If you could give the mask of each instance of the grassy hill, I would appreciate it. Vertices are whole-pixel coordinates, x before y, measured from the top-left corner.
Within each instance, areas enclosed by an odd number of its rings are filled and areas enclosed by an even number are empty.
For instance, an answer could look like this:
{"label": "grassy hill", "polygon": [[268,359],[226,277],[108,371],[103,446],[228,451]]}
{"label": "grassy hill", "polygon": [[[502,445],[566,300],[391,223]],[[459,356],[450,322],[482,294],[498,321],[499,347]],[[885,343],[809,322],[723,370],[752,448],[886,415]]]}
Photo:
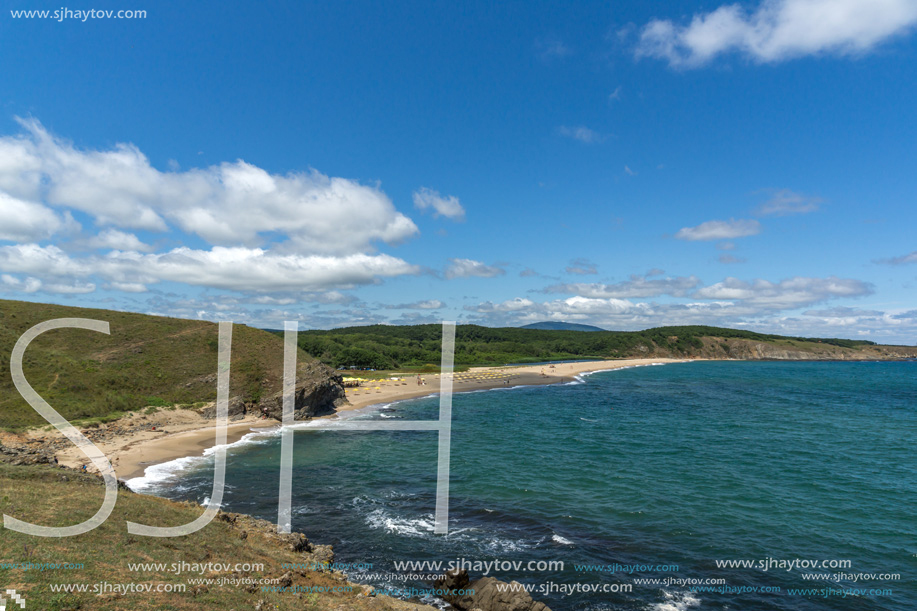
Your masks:
{"label": "grassy hill", "polygon": [[[871,342],[858,340],[788,337],[706,326],[660,327],[637,332],[548,330],[521,328],[491,328],[472,325],[459,325],[456,332],[455,362],[459,365],[494,365],[567,359],[644,357],[763,358],[885,358],[917,356],[917,348],[903,348],[890,351]],[[333,366],[383,369],[436,367],[440,361],[441,325],[407,326],[379,325],[323,330],[300,331],[298,344],[306,352]]]}
{"label": "grassy hill", "polygon": [[[430,607],[384,597],[366,597],[362,587],[347,583],[341,574],[310,570],[310,562],[320,562],[316,549],[296,535],[276,535],[274,525],[235,514],[225,514],[194,534],[173,538],[142,537],[128,534],[125,524],[127,520],[158,526],[174,526],[191,522],[203,512],[201,507],[121,490],[113,513],[99,528],[80,536],[61,538],[40,538],[4,529],[0,531],[0,583],[26,596],[26,608],[52,611],[149,609],[158,611],[211,610],[309,610],[336,609],[342,611],[382,610],[401,611],[435,611]],[[0,462],[0,512],[37,524],[61,527],[85,521],[97,511],[105,494],[101,477],[46,465],[14,466]],[[60,585],[89,586],[86,592],[60,592]],[[118,595],[111,587],[132,584],[136,590]],[[205,585],[191,580],[208,579],[219,580]],[[278,591],[279,587],[301,588],[297,591]],[[68,568],[39,568],[68,563]],[[147,567],[130,567],[141,562]],[[152,588],[144,593],[136,588]]]}
{"label": "grassy hill", "polygon": [[[112,311],[0,300],[0,427],[11,429],[44,424],[44,420],[23,400],[13,385],[9,362],[14,344],[23,333],[37,323],[57,318],[78,317],[110,322],[111,335],[76,329],[63,329],[46,332],[34,340],[25,354],[23,367],[27,380],[44,399],[67,419],[109,419],[126,412],[152,406],[190,404],[215,400],[218,339],[218,326],[214,323]],[[231,378],[231,394],[252,401],[281,388],[283,352],[282,339],[276,335],[242,325],[235,325],[233,331]],[[300,362],[311,361],[307,355],[300,354]]]}

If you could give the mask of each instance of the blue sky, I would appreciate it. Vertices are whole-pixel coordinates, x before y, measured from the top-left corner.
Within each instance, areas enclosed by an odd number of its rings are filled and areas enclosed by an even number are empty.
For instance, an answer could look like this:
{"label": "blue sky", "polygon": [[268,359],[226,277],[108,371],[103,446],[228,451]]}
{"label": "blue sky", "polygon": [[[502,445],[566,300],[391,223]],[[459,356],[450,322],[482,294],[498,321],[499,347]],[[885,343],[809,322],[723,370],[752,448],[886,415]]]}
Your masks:
{"label": "blue sky", "polygon": [[[500,326],[559,319],[627,330],[670,324],[709,324],[791,334],[848,337],[912,344],[917,343],[917,243],[914,239],[917,143],[917,3],[913,0],[776,0],[735,4],[719,2],[595,3],[262,3],[232,7],[222,3],[119,2],[80,7],[114,11],[113,17],[52,14],[61,4],[25,3],[10,10],[49,9],[50,17],[0,16],[0,297],[278,326],[297,319],[303,328],[453,320]],[[115,18],[120,10],[146,10],[145,17]]]}

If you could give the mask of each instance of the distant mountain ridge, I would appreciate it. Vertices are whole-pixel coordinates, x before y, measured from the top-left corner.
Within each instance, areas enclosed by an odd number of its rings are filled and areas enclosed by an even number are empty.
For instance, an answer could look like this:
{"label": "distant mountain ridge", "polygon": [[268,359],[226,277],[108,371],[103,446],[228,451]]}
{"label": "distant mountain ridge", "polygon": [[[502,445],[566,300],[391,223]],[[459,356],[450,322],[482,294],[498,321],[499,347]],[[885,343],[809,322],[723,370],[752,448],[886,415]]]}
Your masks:
{"label": "distant mountain ridge", "polygon": [[518,328],[526,329],[549,330],[582,331],[587,332],[605,331],[605,329],[590,325],[574,323],[546,321],[528,324]]}

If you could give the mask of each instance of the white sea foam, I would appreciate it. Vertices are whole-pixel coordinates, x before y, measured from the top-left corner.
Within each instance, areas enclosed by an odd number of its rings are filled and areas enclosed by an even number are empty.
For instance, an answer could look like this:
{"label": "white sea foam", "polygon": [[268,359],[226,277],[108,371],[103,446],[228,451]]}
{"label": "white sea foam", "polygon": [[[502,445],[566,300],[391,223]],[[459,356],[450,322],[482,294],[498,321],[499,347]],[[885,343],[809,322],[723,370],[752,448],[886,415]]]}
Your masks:
{"label": "white sea foam", "polygon": [[127,486],[132,490],[136,492],[141,492],[146,491],[153,487],[157,484],[175,477],[179,473],[184,471],[202,462],[204,457],[200,456],[184,457],[163,463],[146,467],[143,475],[130,479],[126,481]]}
{"label": "white sea foam", "polygon": [[573,541],[570,540],[562,536],[553,533],[552,540],[555,542],[562,545],[574,545]]}
{"label": "white sea foam", "polygon": [[[625,370],[642,367],[663,366],[671,363],[647,363],[643,364],[631,365],[613,368],[583,372],[575,376],[577,383],[584,383],[585,379],[584,378],[594,374]],[[689,362],[687,361],[676,361],[676,363]]]}
{"label": "white sea foam", "polygon": [[[415,538],[434,538],[434,515],[428,514],[414,518],[395,515],[386,508],[376,506],[363,517],[369,528],[384,530],[388,533]],[[540,544],[543,538],[533,544],[526,541],[495,537],[479,528],[473,527],[450,527],[447,537],[454,542],[459,542],[473,546],[478,546],[490,553],[498,554],[516,552],[529,549]],[[353,499],[353,505],[359,506],[366,504],[371,506],[378,505],[377,501],[363,496]]]}
{"label": "white sea foam", "polygon": [[384,509],[380,508],[372,511],[366,516],[366,523],[372,528],[376,529],[380,528],[384,529],[388,532],[406,536],[423,537],[433,533],[434,529],[433,516],[411,519],[394,517],[389,514]]}
{"label": "white sea foam", "polygon": [[686,591],[673,593],[668,591],[662,591],[666,599],[664,602],[655,604],[652,608],[652,611],[686,611],[691,608],[699,606],[701,602],[695,593]]}
{"label": "white sea foam", "polygon": [[268,429],[262,429],[250,432],[235,442],[221,446],[213,446],[204,450],[202,455],[182,457],[158,464],[146,467],[142,476],[129,479],[125,483],[132,490],[136,492],[149,491],[164,482],[174,479],[187,470],[200,466],[208,462],[218,447],[223,447],[227,449],[251,445],[258,445],[269,443],[272,438],[280,435],[280,426]]}

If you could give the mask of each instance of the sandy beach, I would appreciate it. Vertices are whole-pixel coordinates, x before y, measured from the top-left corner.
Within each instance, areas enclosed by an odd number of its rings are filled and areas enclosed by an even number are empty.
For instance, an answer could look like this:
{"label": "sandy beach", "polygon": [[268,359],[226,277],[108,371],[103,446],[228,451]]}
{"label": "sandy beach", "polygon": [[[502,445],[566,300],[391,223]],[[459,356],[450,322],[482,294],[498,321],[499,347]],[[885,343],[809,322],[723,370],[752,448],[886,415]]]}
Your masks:
{"label": "sandy beach", "polygon": [[[94,442],[109,458],[119,479],[127,480],[143,475],[147,467],[183,457],[200,455],[215,444],[215,427],[193,410],[165,410],[150,414],[138,413],[101,427]],[[472,368],[465,372],[454,374],[453,392],[457,393],[503,387],[541,385],[571,382],[578,374],[644,365],[685,362],[679,359],[657,358],[653,359],[628,359],[540,365]],[[369,382],[359,387],[346,389],[349,404],[339,408],[338,412],[363,408],[368,406],[431,395],[440,392],[440,376],[436,374],[422,374],[420,384],[416,375]],[[279,422],[250,415],[230,423],[227,432],[227,443],[233,443],[254,430],[279,427]],[[76,447],[69,444],[56,454],[61,464],[76,467],[89,462]],[[35,431],[30,436],[37,439],[48,435]],[[337,418],[333,414],[322,418]]]}

